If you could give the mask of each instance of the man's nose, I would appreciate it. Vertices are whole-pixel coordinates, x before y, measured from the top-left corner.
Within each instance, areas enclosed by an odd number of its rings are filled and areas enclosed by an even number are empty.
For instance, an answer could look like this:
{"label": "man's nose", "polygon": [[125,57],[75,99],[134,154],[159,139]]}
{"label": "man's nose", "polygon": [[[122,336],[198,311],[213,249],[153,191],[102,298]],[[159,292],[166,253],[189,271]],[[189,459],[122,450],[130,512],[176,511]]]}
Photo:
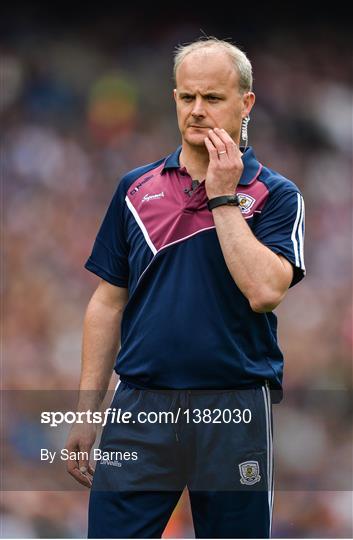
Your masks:
{"label": "man's nose", "polygon": [[192,111],[192,115],[195,116],[205,116],[205,111],[203,102],[202,98],[196,98],[194,102],[194,105]]}

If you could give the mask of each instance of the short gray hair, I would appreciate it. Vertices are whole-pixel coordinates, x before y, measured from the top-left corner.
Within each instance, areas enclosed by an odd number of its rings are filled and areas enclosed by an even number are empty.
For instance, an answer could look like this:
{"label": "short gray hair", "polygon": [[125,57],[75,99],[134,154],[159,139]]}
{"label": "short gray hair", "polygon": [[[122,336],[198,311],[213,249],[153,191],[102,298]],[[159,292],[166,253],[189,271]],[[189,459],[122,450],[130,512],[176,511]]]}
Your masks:
{"label": "short gray hair", "polygon": [[175,50],[174,61],[174,79],[176,83],[176,74],[178,68],[187,55],[195,51],[205,49],[215,49],[224,50],[230,57],[239,76],[239,88],[241,92],[248,92],[252,90],[253,80],[251,63],[244,52],[234,45],[226,41],[218,39],[212,36],[212,37],[201,38],[186,45],[178,45]]}

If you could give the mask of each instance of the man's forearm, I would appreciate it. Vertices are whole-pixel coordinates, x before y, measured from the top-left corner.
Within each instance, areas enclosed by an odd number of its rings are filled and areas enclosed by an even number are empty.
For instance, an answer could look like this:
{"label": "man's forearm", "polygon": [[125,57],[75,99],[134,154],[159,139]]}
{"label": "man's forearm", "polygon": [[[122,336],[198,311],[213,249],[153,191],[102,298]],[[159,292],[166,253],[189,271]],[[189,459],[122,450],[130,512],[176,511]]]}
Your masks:
{"label": "man's forearm", "polygon": [[83,410],[99,408],[107,391],[120,341],[120,329],[123,307],[119,308],[110,305],[95,297],[94,295],[89,304],[85,315],[83,336],[82,355],[82,362],[80,386],[79,409]]}
{"label": "man's forearm", "polygon": [[228,268],[236,284],[249,301],[253,311],[271,311],[281,300],[287,287],[283,274],[283,265],[279,257],[256,238],[247,224],[238,207],[230,206],[219,206],[212,211],[215,224],[222,251]]}

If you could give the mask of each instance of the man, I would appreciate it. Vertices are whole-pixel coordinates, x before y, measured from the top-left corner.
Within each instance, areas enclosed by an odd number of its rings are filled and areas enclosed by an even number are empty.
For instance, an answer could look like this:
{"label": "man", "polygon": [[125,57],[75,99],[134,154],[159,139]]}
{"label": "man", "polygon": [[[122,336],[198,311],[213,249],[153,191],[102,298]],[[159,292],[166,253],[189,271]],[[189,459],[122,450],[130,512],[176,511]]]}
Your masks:
{"label": "man", "polygon": [[[102,279],[89,304],[85,318],[79,410],[98,409],[107,390],[121,334],[121,345],[115,368],[121,379],[111,407],[131,412],[135,422],[105,425],[100,445],[102,451],[136,452],[137,461],[103,458],[97,464],[90,500],[89,537],[160,537],[185,485],[189,488],[196,537],[269,537],[273,498],[273,474],[270,388],[281,390],[283,358],[276,339],[276,317],[272,312],[284,298],[287,290],[305,275],[303,254],[304,204],[298,188],[290,181],[259,163],[251,148],[239,148],[241,132],[246,139],[246,126],[254,101],[251,64],[243,52],[231,44],[211,38],[179,48],[175,58],[175,99],[182,146],[168,157],[128,173],[119,184],[100,229],[86,267]],[[74,426],[67,444],[69,449],[89,452],[96,438],[95,429],[90,425]],[[87,459],[71,460],[68,471],[79,481],[90,488],[93,471]],[[176,415],[172,423],[138,421],[139,412],[170,412]]]}

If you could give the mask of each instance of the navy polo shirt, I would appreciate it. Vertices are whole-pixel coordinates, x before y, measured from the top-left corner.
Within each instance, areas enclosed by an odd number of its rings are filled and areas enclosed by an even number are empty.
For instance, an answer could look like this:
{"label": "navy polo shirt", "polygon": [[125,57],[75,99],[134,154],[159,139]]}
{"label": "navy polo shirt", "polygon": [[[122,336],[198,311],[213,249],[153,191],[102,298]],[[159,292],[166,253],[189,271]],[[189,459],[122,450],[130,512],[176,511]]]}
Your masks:
{"label": "navy polo shirt", "polygon": [[[122,380],[141,388],[212,389],[248,387],[269,380],[272,388],[282,388],[283,356],[277,342],[277,318],[273,312],[257,313],[252,310],[248,301],[236,285],[226,265],[220,246],[211,212],[207,208],[207,197],[203,181],[190,193],[191,179],[186,170],[179,165],[180,147],[174,153],[158,161],[131,171],[121,179],[97,235],[92,252],[85,267],[113,285],[129,288],[129,299],[123,314],[121,330],[121,346],[115,367]],[[241,212],[257,239],[277,254],[281,254],[290,261],[295,271],[291,287],[305,276],[303,245],[304,235],[304,203],[300,191],[293,182],[260,164],[250,146],[243,154],[244,170],[236,190],[241,199]]]}

